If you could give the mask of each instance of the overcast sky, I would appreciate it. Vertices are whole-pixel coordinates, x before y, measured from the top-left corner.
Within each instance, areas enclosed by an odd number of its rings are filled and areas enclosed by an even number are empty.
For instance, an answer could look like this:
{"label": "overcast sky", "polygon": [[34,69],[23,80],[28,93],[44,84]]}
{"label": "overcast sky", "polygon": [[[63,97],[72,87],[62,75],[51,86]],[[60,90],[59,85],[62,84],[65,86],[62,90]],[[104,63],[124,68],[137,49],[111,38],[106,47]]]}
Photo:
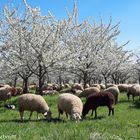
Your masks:
{"label": "overcast sky", "polygon": [[[121,45],[129,40],[130,40],[130,42],[125,48],[125,49],[132,50],[136,50],[140,45],[140,0],[76,0],[79,14],[79,22],[87,18],[88,17],[92,18],[93,16],[98,22],[100,18],[101,15],[102,17],[104,22],[107,23],[109,22],[109,17],[112,16],[112,19],[114,24],[118,22],[120,22],[120,28],[121,32],[119,36],[118,37],[118,41]],[[40,7],[41,11],[43,15],[47,13],[49,9],[56,17],[60,19],[68,17],[67,16],[65,10],[65,6],[70,11],[72,10],[74,2],[74,0],[27,0],[27,3],[33,6],[34,7]],[[21,0],[11,0],[13,3],[17,5],[19,3],[23,4]],[[0,0],[0,11],[2,6],[2,5],[6,3],[8,1],[6,0]],[[21,8],[22,10],[22,5]]]}

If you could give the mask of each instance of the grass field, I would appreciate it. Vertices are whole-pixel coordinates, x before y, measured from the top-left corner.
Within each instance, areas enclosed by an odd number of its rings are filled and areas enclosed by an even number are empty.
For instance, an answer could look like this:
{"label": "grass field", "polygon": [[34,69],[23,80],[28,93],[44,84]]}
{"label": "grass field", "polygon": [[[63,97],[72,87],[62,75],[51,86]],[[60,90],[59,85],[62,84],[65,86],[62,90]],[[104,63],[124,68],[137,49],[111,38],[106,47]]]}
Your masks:
{"label": "grass field", "polygon": [[[28,122],[29,112],[25,112],[24,116],[26,121],[22,122],[19,119],[19,113],[16,108],[15,110],[9,110],[3,107],[0,107],[0,140],[56,140],[140,140],[140,103],[137,99],[135,103],[132,103],[132,101],[127,102],[126,94],[121,94],[120,98],[120,102],[115,106],[114,105],[115,111],[115,116],[107,117],[108,111],[107,107],[102,107],[98,108],[97,112],[98,116],[98,119],[94,120],[93,120],[91,116],[90,117],[91,113],[90,111],[89,113],[86,120],[81,121],[77,123],[74,122],[66,119],[65,115],[62,115],[62,120],[58,121],[54,119],[52,122],[47,122],[47,121],[43,119],[39,120],[36,119],[36,112],[33,113],[32,120]],[[45,98],[49,105],[53,114],[52,115],[55,119],[58,115],[57,111],[56,102],[57,96],[46,96],[43,98]],[[16,105],[18,97],[13,97],[11,101],[10,100],[11,104],[15,104]],[[39,116],[43,118],[42,114]]]}

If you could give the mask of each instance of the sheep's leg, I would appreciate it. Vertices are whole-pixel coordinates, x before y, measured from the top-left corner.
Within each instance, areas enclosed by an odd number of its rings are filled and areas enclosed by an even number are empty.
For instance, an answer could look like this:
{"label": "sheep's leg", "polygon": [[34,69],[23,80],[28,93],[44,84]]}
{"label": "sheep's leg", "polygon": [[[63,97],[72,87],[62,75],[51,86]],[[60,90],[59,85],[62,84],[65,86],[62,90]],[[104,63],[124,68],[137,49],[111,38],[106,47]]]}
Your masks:
{"label": "sheep's leg", "polygon": [[23,119],[23,117],[24,111],[20,111],[20,117],[22,121]]}
{"label": "sheep's leg", "polygon": [[31,120],[31,117],[33,112],[31,111],[30,113],[29,120]]}
{"label": "sheep's leg", "polygon": [[94,112],[93,108],[92,111],[91,116],[93,116],[93,110]]}
{"label": "sheep's leg", "polygon": [[95,107],[95,115],[94,119],[98,118],[97,117],[97,109]]}
{"label": "sheep's leg", "polygon": [[109,117],[112,111],[112,115],[114,115],[114,108],[113,108],[110,106],[108,106],[109,110],[109,113],[108,115]]}
{"label": "sheep's leg", "polygon": [[134,95],[133,97],[133,103],[134,101]]}
{"label": "sheep's leg", "polygon": [[130,96],[127,92],[128,102],[130,97]]}
{"label": "sheep's leg", "polygon": [[65,113],[67,118],[68,120],[68,115],[69,114]]}
{"label": "sheep's leg", "polygon": [[114,108],[112,108],[112,115],[114,115]]}
{"label": "sheep's leg", "polygon": [[59,109],[58,110],[58,118],[60,118],[60,114],[63,114],[63,111]]}
{"label": "sheep's leg", "polygon": [[37,119],[39,120],[40,119],[39,114],[37,111]]}

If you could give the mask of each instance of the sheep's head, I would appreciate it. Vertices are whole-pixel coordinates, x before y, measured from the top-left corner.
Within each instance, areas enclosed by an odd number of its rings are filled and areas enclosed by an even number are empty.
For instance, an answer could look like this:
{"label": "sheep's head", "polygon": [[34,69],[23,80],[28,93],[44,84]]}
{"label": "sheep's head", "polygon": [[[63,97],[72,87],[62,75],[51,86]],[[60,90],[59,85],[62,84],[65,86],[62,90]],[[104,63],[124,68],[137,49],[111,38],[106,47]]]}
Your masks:
{"label": "sheep's head", "polygon": [[51,114],[52,114],[50,110],[48,112],[47,110],[44,114],[44,115],[48,121],[50,121],[52,117],[51,118]]}
{"label": "sheep's head", "polygon": [[76,120],[77,121],[81,120],[81,115],[80,117],[79,113],[75,113],[70,116],[71,120]]}
{"label": "sheep's head", "polygon": [[86,102],[83,107],[82,116],[85,117],[86,115],[87,113],[88,115],[89,109],[88,104]]}

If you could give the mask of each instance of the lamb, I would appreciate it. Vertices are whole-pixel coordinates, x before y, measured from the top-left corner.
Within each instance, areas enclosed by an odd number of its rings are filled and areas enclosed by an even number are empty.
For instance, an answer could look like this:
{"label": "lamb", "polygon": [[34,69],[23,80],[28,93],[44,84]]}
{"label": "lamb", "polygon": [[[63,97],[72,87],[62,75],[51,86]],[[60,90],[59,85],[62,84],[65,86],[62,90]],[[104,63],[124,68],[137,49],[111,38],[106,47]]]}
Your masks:
{"label": "lamb", "polygon": [[26,94],[20,95],[18,99],[18,107],[21,119],[22,121],[23,119],[23,115],[25,110],[31,111],[30,112],[29,120],[30,120],[32,115],[33,111],[36,111],[37,113],[37,119],[38,117],[38,113],[40,113],[44,114],[44,116],[48,119],[46,120],[51,120],[51,112],[48,106],[48,105],[42,96],[28,93]]}
{"label": "lamb", "polygon": [[60,114],[63,114],[63,110],[66,114],[67,119],[68,118],[68,114],[70,115],[70,119],[72,120],[76,120],[77,121],[81,119],[81,117],[83,106],[82,102],[80,98],[72,94],[68,93],[64,93],[60,95],[59,96],[57,101],[57,105],[59,116],[58,116],[60,119]]}
{"label": "lamb", "polygon": [[81,93],[79,96],[80,97],[86,97],[86,98],[90,95],[100,92],[99,88],[95,87],[91,87],[87,88],[82,92]]}
{"label": "lamb", "polygon": [[1,88],[0,89],[0,101],[2,101],[7,102],[5,101],[11,98],[11,96],[10,89],[6,88],[7,87],[3,87]]}
{"label": "lamb", "polygon": [[114,115],[114,108],[112,106],[114,103],[114,96],[109,92],[101,92],[94,95],[90,95],[87,99],[86,102],[83,107],[82,116],[85,117],[87,113],[88,113],[90,109],[95,110],[95,117],[94,117],[96,120],[97,116],[97,107],[102,106],[107,106],[109,108],[109,112],[108,116],[110,116],[112,110],[112,115]]}
{"label": "lamb", "polygon": [[139,96],[140,99],[140,85],[134,85],[128,88],[127,96],[129,101],[129,99],[130,96],[131,94],[134,102],[134,97],[137,96]]}
{"label": "lamb", "polygon": [[111,92],[113,95],[115,99],[115,104],[119,103],[118,102],[119,93],[119,89],[118,88],[114,86],[115,87],[110,87],[104,90],[104,91]]}

